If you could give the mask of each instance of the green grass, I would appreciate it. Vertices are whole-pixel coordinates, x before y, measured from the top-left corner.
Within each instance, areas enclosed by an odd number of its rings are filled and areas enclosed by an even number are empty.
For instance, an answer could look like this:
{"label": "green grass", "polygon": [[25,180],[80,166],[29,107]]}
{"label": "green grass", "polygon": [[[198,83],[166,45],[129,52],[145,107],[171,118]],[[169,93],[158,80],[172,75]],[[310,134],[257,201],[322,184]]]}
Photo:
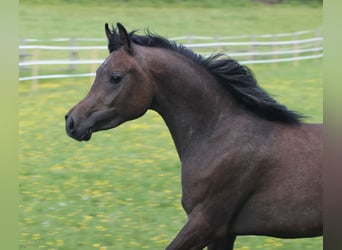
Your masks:
{"label": "green grass", "polygon": [[322,8],[315,8],[302,5],[296,7],[285,5],[268,6],[257,4],[250,7],[240,7],[224,5],[214,8],[173,6],[145,7],[137,7],[133,5],[122,5],[114,2],[104,6],[66,4],[60,5],[33,5],[24,3],[20,3],[20,18],[19,22],[21,37],[28,38],[82,37],[91,37],[104,38],[104,22],[112,23],[121,22],[130,30],[135,29],[143,30],[148,28],[167,37],[186,35],[222,36],[289,32],[316,28],[322,26]]}
{"label": "green grass", "polygon": [[[82,250],[143,249],[163,249],[173,238],[186,220],[180,201],[181,190],[180,179],[180,164],[168,130],[159,116],[153,112],[149,112],[142,118],[127,123],[114,130],[104,131],[95,134],[90,142],[80,143],[67,137],[64,128],[64,114],[87,93],[91,83],[89,78],[40,81],[38,90],[32,90],[30,82],[20,82],[19,87],[20,104],[19,145],[20,170],[19,175],[20,209],[19,221],[20,225],[19,244],[21,249],[29,250],[46,249]],[[122,6],[118,8],[79,6],[75,5],[61,6],[33,5],[22,3],[20,9],[21,36],[36,38],[63,37],[103,37],[103,23],[120,20],[131,28],[141,28],[150,27],[162,35],[175,36],[192,33],[198,35],[229,35],[254,33],[284,32],[315,28],[321,24],[321,9],[302,6],[295,8],[288,6],[271,8],[267,6],[257,5],[252,9],[247,7],[226,9],[212,8],[207,11],[203,8],[160,8],[147,7],[136,9]],[[296,67],[291,63],[281,63],[273,67],[269,65],[256,65],[252,66],[256,76],[262,86],[282,103],[309,116],[308,122],[322,122],[322,60],[301,62]],[[322,249],[322,238],[288,240],[265,237],[246,236],[237,238],[236,249],[243,250],[263,249],[267,250],[276,249],[285,250]],[[279,19],[274,19],[274,15],[279,15]]]}

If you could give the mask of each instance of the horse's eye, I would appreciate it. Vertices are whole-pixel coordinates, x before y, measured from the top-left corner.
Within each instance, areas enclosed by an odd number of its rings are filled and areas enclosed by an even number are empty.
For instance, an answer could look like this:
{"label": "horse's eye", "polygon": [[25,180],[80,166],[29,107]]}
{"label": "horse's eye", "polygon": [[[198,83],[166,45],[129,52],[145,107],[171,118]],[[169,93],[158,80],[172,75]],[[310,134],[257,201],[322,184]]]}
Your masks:
{"label": "horse's eye", "polygon": [[117,73],[112,73],[110,79],[110,83],[116,84],[120,83],[123,77],[119,74]]}

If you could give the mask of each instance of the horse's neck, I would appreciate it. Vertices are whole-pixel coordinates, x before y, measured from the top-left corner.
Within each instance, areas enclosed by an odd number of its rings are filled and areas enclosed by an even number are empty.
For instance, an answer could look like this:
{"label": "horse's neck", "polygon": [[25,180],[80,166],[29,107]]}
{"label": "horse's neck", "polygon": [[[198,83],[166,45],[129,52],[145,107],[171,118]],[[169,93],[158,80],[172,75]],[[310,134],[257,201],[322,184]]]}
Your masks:
{"label": "horse's neck", "polygon": [[[156,84],[156,95],[155,100],[151,108],[158,112],[162,116],[168,127],[172,136],[180,158],[189,145],[193,145],[196,140],[205,134],[210,134],[214,129],[219,121],[229,116],[233,113],[236,106],[232,99],[228,97],[226,92],[221,85],[218,84],[216,78],[199,65],[189,60],[182,61],[182,56],[172,55],[176,58],[168,58],[168,62],[159,62],[159,67],[166,67],[162,70],[158,69],[158,73],[155,74]],[[178,59],[178,63],[171,63],[172,59]]]}

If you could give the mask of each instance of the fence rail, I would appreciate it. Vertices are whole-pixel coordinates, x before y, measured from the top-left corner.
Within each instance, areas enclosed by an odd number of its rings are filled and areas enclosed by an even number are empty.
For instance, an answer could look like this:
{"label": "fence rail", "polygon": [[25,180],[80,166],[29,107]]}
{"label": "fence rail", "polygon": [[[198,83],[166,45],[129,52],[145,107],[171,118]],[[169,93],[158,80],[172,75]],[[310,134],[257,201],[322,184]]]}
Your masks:
{"label": "fence rail", "polygon": [[[312,31],[300,31],[292,33],[270,34],[255,36],[206,37],[200,36],[189,36],[177,37],[169,39],[174,41],[186,40],[185,46],[192,49],[196,52],[206,56],[218,51],[222,52],[237,60],[242,64],[260,64],[267,63],[274,64],[284,62],[293,62],[296,66],[299,61],[317,59],[323,57],[323,39],[320,30]],[[96,69],[102,62],[107,53],[107,46],[87,45],[80,45],[80,43],[91,43],[100,41],[105,43],[105,39],[87,38],[79,39],[61,38],[44,40],[36,39],[24,39],[19,47],[20,55],[19,65],[20,69],[20,74],[19,81],[26,81],[31,80],[35,87],[39,79],[46,79],[76,77],[94,77]],[[90,73],[88,68],[82,69],[87,73],[79,72],[78,67],[84,67],[84,65],[90,65]],[[31,45],[38,42],[53,43],[52,45]],[[56,70],[68,71],[68,74],[56,74]],[[226,41],[234,39],[250,39],[246,41]],[[67,65],[67,68],[59,68],[55,66]],[[59,43],[69,43],[69,45],[59,45]],[[213,42],[201,43],[204,40]],[[84,59],[88,57],[90,52],[90,59]],[[58,58],[52,61],[51,58]],[[38,74],[43,71],[42,75]]]}

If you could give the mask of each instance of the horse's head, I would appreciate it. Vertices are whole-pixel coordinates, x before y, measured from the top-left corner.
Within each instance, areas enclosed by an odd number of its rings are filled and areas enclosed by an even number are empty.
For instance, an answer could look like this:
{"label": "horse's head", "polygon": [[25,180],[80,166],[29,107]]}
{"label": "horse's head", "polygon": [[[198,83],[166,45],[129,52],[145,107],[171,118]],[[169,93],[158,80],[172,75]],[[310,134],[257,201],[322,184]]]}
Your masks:
{"label": "horse's head", "polygon": [[153,86],[148,74],[142,67],[141,58],[136,51],[140,49],[132,42],[129,35],[124,27],[118,23],[117,25],[118,33],[116,30],[110,31],[106,23],[105,29],[109,44],[108,46],[110,54],[103,63],[97,70],[95,80],[89,92],[86,97],[70,110],[65,117],[67,134],[73,138],[80,141],[90,139],[93,132],[113,128],[126,121],[131,120],[143,115],[149,108],[153,99]]}

